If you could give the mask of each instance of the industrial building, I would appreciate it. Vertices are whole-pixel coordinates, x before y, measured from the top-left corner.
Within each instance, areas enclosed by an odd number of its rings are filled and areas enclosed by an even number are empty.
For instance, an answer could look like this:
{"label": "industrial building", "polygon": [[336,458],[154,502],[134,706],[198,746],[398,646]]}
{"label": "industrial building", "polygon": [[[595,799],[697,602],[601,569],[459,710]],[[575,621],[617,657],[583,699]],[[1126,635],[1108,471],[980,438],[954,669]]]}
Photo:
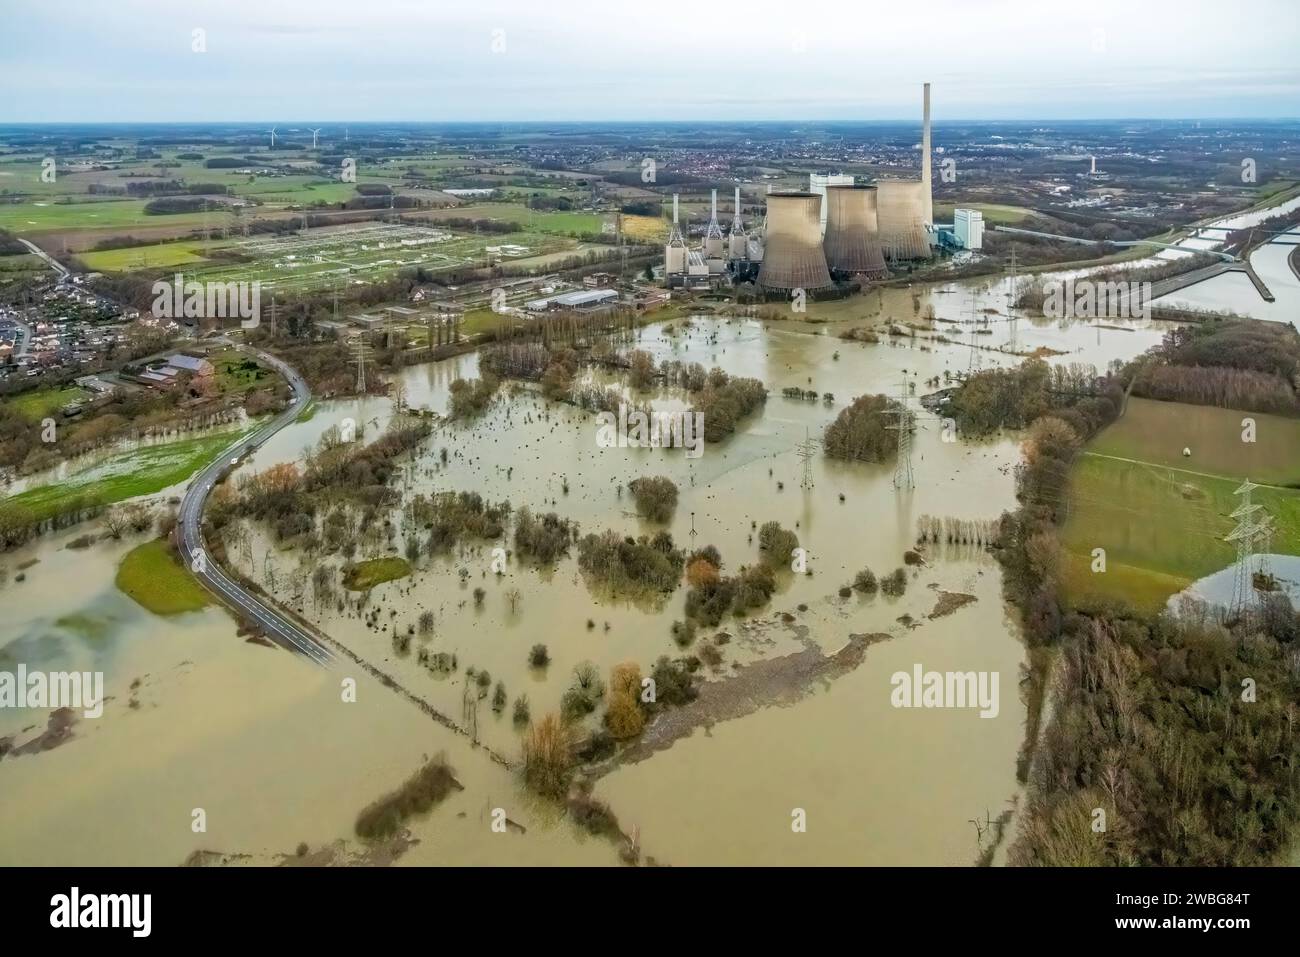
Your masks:
{"label": "industrial building", "polygon": [[976,210],[959,208],[955,210],[954,219],[954,233],[957,244],[961,248],[971,250],[981,250],[984,227],[982,212]]}
{"label": "industrial building", "polygon": [[772,192],[768,196],[766,233],[763,260],[757,276],[758,286],[770,290],[815,290],[832,285],[821,238],[820,225],[821,196],[811,192]]}
{"label": "industrial building", "polygon": [[581,310],[594,308],[616,302],[619,298],[619,293],[613,289],[585,289],[527,301],[524,306],[529,312],[539,313],[557,309]]}
{"label": "industrial building", "polygon": [[831,186],[851,186],[855,184],[855,180],[852,175],[840,174],[815,174],[810,174],[809,191],[821,196],[820,228],[822,237],[826,234],[828,219],[827,189]]}

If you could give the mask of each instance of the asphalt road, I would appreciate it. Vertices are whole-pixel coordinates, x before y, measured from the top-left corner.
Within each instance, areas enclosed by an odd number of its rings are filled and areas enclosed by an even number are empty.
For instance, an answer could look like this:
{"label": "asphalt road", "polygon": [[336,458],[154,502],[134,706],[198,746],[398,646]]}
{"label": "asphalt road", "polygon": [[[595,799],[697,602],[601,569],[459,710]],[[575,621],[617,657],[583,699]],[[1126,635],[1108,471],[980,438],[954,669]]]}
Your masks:
{"label": "asphalt road", "polygon": [[310,389],[294,369],[275,357],[261,352],[253,352],[257,359],[279,371],[292,386],[293,398],[289,407],[260,429],[235,443],[192,479],[181,503],[178,521],[181,553],[196,577],[231,607],[258,625],[267,636],[283,647],[306,656],[318,664],[327,665],[333,658],[331,651],[299,624],[263,598],[248,590],[224,572],[208,553],[201,534],[203,508],[213,488],[243,457],[299,416],[311,399]]}

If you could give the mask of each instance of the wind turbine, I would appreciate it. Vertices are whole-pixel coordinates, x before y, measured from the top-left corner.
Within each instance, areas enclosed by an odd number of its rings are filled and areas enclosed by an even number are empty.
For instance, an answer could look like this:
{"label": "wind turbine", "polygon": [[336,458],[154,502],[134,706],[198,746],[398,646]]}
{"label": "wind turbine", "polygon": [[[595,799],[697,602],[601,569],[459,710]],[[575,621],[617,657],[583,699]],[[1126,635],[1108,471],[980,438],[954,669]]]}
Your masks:
{"label": "wind turbine", "polygon": [[308,128],[313,135],[313,149],[317,148],[317,139],[320,129],[312,129]]}
{"label": "wind turbine", "polygon": [[274,149],[276,128],[270,128],[268,131],[271,137],[271,149]]}

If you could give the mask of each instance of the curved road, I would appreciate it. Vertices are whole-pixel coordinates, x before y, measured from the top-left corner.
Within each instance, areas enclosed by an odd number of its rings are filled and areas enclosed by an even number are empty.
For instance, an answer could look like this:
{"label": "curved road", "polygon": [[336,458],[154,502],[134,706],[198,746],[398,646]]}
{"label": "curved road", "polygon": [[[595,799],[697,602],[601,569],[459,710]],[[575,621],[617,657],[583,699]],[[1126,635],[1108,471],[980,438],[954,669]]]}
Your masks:
{"label": "curved road", "polygon": [[318,664],[327,665],[333,658],[331,651],[301,625],[263,598],[249,591],[225,573],[207,551],[201,532],[203,506],[212,489],[242,458],[298,417],[311,399],[310,389],[294,369],[275,357],[263,352],[252,352],[258,359],[280,372],[292,387],[292,401],[288,407],[263,427],[236,442],[193,478],[181,503],[178,519],[179,544],[182,556],[187,557],[192,573],[222,600],[254,622],[271,638],[285,648],[303,654]]}

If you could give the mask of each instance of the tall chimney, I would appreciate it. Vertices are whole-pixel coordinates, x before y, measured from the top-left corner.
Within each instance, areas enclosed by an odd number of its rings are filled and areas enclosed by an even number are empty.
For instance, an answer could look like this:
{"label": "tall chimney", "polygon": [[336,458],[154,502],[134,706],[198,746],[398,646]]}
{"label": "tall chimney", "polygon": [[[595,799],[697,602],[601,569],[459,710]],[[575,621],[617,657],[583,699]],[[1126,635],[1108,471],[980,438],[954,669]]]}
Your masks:
{"label": "tall chimney", "polygon": [[673,195],[673,223],[676,225],[679,221],[679,195],[675,193]]}
{"label": "tall chimney", "polygon": [[923,200],[924,222],[928,224],[933,224],[932,183],[931,158],[931,126],[930,83],[926,82],[923,87],[923,126],[922,149],[922,169],[921,176],[923,187]]}

